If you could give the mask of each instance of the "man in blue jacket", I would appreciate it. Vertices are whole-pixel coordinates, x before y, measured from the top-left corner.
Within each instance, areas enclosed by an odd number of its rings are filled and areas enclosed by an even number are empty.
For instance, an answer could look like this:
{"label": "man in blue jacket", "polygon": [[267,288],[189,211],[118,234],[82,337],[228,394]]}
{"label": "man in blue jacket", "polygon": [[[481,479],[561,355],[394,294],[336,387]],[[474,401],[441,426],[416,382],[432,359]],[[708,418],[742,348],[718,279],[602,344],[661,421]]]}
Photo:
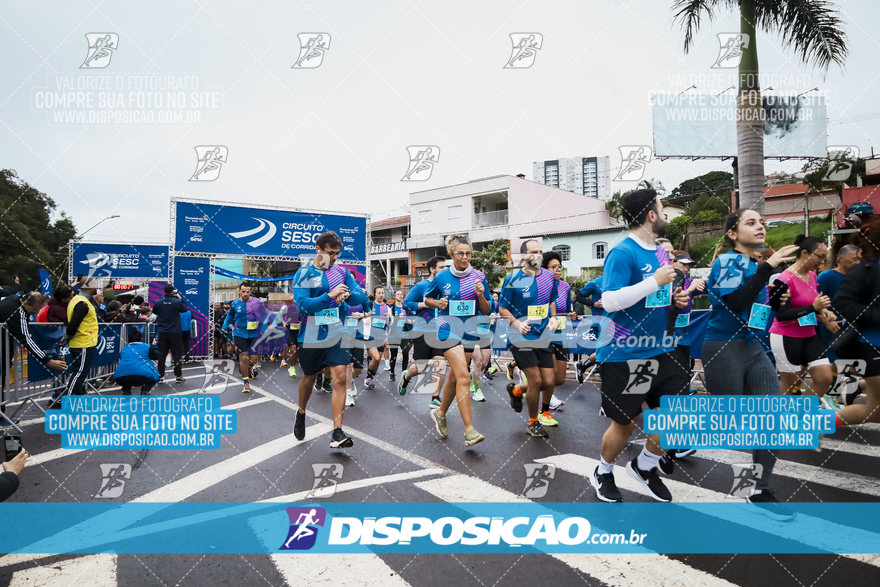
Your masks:
{"label": "man in blue jacket", "polygon": [[187,311],[187,307],[176,290],[173,284],[165,284],[164,289],[164,296],[153,305],[152,312],[157,316],[156,323],[158,346],[158,366],[159,382],[163,383],[166,357],[169,350],[171,351],[175,374],[177,383],[182,383],[186,380],[182,376],[182,335],[180,315]]}
{"label": "man in blue jacket", "polygon": [[341,339],[346,338],[339,307],[345,302],[355,305],[368,303],[368,297],[348,270],[335,264],[342,246],[341,238],[332,230],[320,235],[316,240],[316,257],[313,262],[302,266],[294,277],[294,301],[300,312],[301,326],[299,335],[302,346],[299,355],[303,376],[299,384],[299,408],[295,416],[294,435],[299,440],[305,439],[305,411],[317,374],[326,367],[330,367],[333,384],[333,389],[331,401],[334,419],[334,427],[331,440],[331,448],[347,448],[353,446],[353,440],[342,431],[342,421],[346,398],[346,368],[350,361],[350,346]]}
{"label": "man in blue jacket", "polygon": [[251,286],[242,282],[239,287],[240,298],[232,302],[223,324],[223,331],[233,328],[233,339],[236,350],[239,354],[239,366],[244,384],[242,393],[250,393],[249,380],[256,377],[255,361],[251,357],[250,350],[256,339],[261,324],[265,322],[268,317],[268,312],[262,302],[251,295]]}
{"label": "man in blue jacket", "polygon": [[114,374],[114,379],[122,388],[122,395],[131,395],[131,387],[141,387],[141,395],[150,395],[150,391],[160,379],[158,370],[149,356],[151,345],[142,342],[142,334],[136,329],[132,328],[128,334],[129,344],[121,350],[118,366]]}

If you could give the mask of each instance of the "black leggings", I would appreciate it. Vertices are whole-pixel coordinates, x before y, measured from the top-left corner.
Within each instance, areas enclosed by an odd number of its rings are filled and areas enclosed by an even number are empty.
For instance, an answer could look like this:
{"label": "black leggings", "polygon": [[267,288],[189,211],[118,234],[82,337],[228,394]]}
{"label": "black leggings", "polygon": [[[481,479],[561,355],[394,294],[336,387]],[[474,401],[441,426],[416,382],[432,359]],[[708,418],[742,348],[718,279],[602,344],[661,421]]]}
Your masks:
{"label": "black leggings", "polygon": [[393,372],[396,365],[399,348],[402,352],[402,357],[401,362],[402,368],[402,372],[406,372],[408,368],[409,358],[409,353],[413,343],[412,339],[408,339],[401,342],[400,346],[391,347],[390,352],[390,362],[391,372]]}

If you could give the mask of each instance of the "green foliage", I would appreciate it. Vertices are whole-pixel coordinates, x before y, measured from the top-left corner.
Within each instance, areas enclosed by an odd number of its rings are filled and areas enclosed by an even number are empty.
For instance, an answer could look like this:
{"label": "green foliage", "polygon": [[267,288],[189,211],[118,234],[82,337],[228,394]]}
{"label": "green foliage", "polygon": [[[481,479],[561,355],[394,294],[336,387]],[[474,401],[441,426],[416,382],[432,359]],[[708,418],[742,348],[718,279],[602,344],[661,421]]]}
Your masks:
{"label": "green foliage", "polygon": [[733,184],[733,177],[731,173],[720,171],[713,171],[701,176],[684,181],[670,193],[667,202],[678,205],[685,205],[703,195],[714,195],[729,202],[729,194]]}
{"label": "green foliage", "polygon": [[681,244],[687,231],[687,225],[692,222],[721,221],[730,211],[725,198],[710,194],[704,194],[690,200],[687,209],[682,215],[671,220],[667,225],[666,236],[678,248]]}
{"label": "green foliage", "polygon": [[486,276],[490,289],[495,289],[499,288],[506,273],[505,267],[509,261],[509,254],[510,246],[509,241],[502,239],[496,239],[484,249],[475,251],[471,260],[471,265],[475,268],[483,272]]}
{"label": "green foliage", "polygon": [[718,221],[723,220],[724,216],[719,212],[715,210],[705,210],[697,213],[693,218],[693,222],[701,222]]}
{"label": "green foliage", "polygon": [[54,286],[67,281],[68,249],[59,250],[77,235],[73,223],[62,211],[53,222],[56,209],[54,200],[19,178],[14,170],[4,169],[0,171],[0,210],[4,210],[0,218],[0,248],[4,253],[0,270],[0,284],[9,286],[18,274],[24,291],[39,289],[39,268],[47,269]]}
{"label": "green foliage", "polygon": [[606,202],[606,209],[608,212],[610,217],[618,220],[622,220],[622,208],[621,204],[622,198],[632,192],[634,190],[627,190],[625,193],[618,190]]}
{"label": "green foliage", "polygon": [[[865,159],[859,158],[853,160],[852,158],[843,156],[838,160],[833,160],[829,158],[815,159],[810,161],[803,166],[802,171],[806,174],[803,182],[816,192],[826,189],[835,189],[839,191],[843,189],[844,184],[853,187],[857,187],[857,179],[859,175],[863,175],[866,171]],[[845,181],[826,181],[825,178],[829,170],[829,165],[833,167],[838,163],[848,163],[852,165],[849,175]]]}

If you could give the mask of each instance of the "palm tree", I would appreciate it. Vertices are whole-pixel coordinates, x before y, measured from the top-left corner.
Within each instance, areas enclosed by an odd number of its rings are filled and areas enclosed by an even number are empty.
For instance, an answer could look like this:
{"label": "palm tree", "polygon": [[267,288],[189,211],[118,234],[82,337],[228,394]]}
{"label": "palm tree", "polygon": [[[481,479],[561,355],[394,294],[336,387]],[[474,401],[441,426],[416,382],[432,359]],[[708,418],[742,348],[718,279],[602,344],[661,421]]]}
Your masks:
{"label": "palm tree", "polygon": [[665,196],[666,190],[661,180],[653,178],[649,180],[643,179],[637,184],[637,189],[654,189],[661,198]]}
{"label": "palm tree", "polygon": [[695,38],[703,19],[714,21],[722,10],[738,8],[740,13],[740,33],[748,36],[750,42],[742,48],[742,59],[739,66],[737,109],[737,134],[740,207],[754,209],[763,215],[764,201],[763,105],[760,92],[756,29],[780,35],[785,46],[792,48],[802,61],[826,71],[832,62],[842,66],[848,52],[838,8],[835,3],[824,0],[675,0],[673,4],[674,19],[680,21],[685,34],[684,49],[686,54],[695,43]]}

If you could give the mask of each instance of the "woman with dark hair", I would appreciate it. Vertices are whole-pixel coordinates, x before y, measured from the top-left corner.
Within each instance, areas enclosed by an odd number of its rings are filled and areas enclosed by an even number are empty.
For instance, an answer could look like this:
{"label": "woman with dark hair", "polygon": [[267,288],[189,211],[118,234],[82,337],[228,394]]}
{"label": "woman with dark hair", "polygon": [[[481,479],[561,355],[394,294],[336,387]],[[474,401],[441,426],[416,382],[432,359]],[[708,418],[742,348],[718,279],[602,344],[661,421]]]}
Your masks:
{"label": "woman with dark hair", "polygon": [[[779,395],[779,386],[776,371],[755,333],[764,329],[770,312],[767,286],[775,267],[782,263],[794,260],[793,254],[797,246],[782,247],[760,265],[756,259],[757,251],[764,247],[766,232],[761,214],[749,209],[740,209],[727,216],[724,223],[725,243],[732,249],[717,258],[712,265],[707,288],[712,305],[712,312],[706,332],[701,354],[707,389],[713,395]],[[757,479],[754,493],[746,499],[762,513],[775,520],[790,520],[794,515],[780,504],[768,486],[777,457],[769,450],[753,450],[753,461],[763,466],[763,475]]]}
{"label": "woman with dark hair", "polygon": [[[795,264],[774,278],[779,282],[786,284],[791,297],[785,305],[776,302],[771,305],[776,314],[770,330],[770,345],[774,355],[783,394],[792,394],[798,384],[803,392],[820,397],[826,409],[840,410],[832,396],[826,394],[833,381],[832,369],[818,335],[816,327],[819,321],[835,331],[839,327],[833,314],[827,309],[830,305],[830,299],[818,291],[816,270],[827,253],[827,246],[818,238],[799,235],[794,242],[797,247]],[[802,378],[807,370],[810,374],[810,384]]]}
{"label": "woman with dark hair", "polygon": [[381,286],[374,286],[373,301],[370,307],[371,317],[368,330],[364,335],[364,341],[370,361],[367,368],[367,376],[365,380],[365,387],[372,390],[375,386],[374,380],[380,365],[380,361],[385,350],[388,322],[392,315],[390,308],[385,299],[385,287]]}
{"label": "woman with dark hair", "polygon": [[866,384],[866,403],[850,405],[843,408],[836,415],[836,426],[846,426],[869,422],[880,422],[880,266],[877,261],[880,256],[880,224],[862,227],[853,242],[862,249],[863,257],[861,263],[853,267],[844,278],[832,303],[834,308],[847,321],[847,325],[855,331],[854,341],[840,350],[841,357],[851,361],[859,370],[864,369],[862,375]]}
{"label": "woman with dark hair", "polygon": [[409,354],[412,347],[412,338],[406,336],[406,332],[411,331],[411,324],[408,324],[407,311],[403,305],[404,297],[403,289],[398,289],[394,291],[394,301],[389,306],[391,313],[394,317],[393,322],[389,331],[389,336],[388,340],[390,348],[390,380],[395,381],[395,369],[399,353],[401,358],[402,372],[407,372],[409,361]]}
{"label": "woman with dark hair", "polygon": [[[562,338],[551,343],[551,349],[554,355],[555,387],[559,387],[565,383],[569,357],[565,340],[566,320],[570,321],[568,331],[575,330],[574,321],[578,318],[571,308],[571,285],[561,278],[563,269],[561,255],[553,251],[543,254],[542,266],[553,274],[557,284],[556,312],[559,332]],[[554,426],[558,425],[549,413],[540,412],[539,418],[544,426]],[[550,410],[557,410],[565,402],[554,395],[550,403]]]}

